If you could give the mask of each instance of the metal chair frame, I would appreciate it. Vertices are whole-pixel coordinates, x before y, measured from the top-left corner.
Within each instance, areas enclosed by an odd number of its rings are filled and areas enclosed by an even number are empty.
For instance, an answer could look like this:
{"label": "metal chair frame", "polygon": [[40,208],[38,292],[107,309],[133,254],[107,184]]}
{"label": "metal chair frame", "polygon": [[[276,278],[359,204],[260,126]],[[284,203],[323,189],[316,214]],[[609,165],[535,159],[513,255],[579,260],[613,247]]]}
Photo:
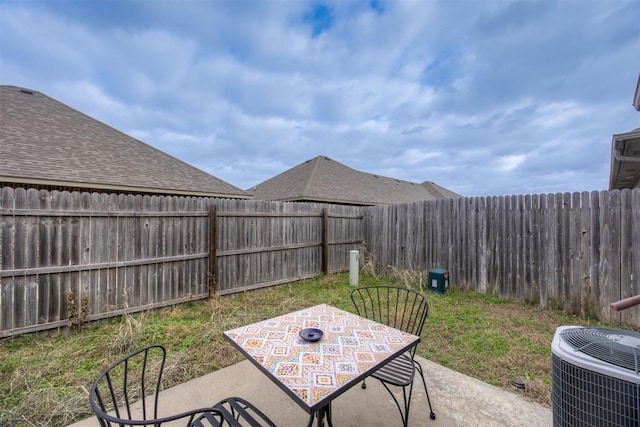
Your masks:
{"label": "metal chair frame", "polygon": [[159,426],[163,424],[184,419],[185,426],[192,427],[253,426],[276,426],[269,418],[251,403],[239,397],[231,397],[224,399],[210,407],[196,409],[164,417],[158,417],[159,396],[162,386],[162,377],[166,360],[166,349],[158,344],[149,346],[134,352],[112,364],[101,373],[92,385],[89,397],[90,406],[102,427],[121,426]]}
{"label": "metal chair frame", "polygon": [[[410,289],[391,286],[356,287],[351,293],[351,298],[358,315],[420,337],[427,317],[429,305],[427,299],[421,294]],[[429,406],[431,420],[436,418],[431,403],[422,367],[414,358],[418,346],[414,346],[409,352],[399,355],[390,362],[375,372],[370,376],[379,380],[392,397],[400,413],[403,425],[407,427],[412,393],[416,369],[422,380]],[[403,402],[402,406],[389,386],[402,387]],[[362,389],[366,388],[366,379],[362,384]]]}

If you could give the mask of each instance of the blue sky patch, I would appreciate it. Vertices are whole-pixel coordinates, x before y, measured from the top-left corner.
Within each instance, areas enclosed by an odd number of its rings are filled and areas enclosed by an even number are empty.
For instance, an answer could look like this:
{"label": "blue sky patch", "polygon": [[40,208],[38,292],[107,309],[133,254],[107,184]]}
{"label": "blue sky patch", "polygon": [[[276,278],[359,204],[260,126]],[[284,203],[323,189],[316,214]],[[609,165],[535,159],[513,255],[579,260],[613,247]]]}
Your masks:
{"label": "blue sky patch", "polygon": [[316,4],[310,12],[304,15],[303,22],[310,24],[312,29],[312,36],[316,37],[330,29],[332,26],[334,21],[334,17],[329,7],[323,4]]}
{"label": "blue sky patch", "polygon": [[377,12],[377,13],[382,14],[384,11],[384,6],[382,1],[380,0],[370,0],[369,3],[370,8]]}

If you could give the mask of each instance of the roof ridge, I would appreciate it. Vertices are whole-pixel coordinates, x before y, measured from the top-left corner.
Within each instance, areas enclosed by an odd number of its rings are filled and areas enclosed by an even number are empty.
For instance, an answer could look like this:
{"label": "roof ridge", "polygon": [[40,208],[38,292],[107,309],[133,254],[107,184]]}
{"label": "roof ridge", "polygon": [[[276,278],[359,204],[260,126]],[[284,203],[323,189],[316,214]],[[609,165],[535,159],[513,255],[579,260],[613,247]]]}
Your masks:
{"label": "roof ridge", "polygon": [[313,182],[314,175],[315,175],[317,170],[318,170],[320,160],[323,157],[329,160],[329,158],[325,156],[319,155],[314,158],[309,160],[315,163],[314,164],[312,168],[308,178],[302,191],[302,196],[306,196],[308,191],[311,187]]}

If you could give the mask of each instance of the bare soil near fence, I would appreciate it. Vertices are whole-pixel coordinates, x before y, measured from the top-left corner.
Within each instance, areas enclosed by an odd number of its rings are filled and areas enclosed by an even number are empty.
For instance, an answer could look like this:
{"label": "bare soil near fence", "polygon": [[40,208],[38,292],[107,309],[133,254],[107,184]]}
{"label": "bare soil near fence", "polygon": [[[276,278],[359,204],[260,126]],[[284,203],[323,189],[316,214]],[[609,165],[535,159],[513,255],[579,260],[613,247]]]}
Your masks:
{"label": "bare soil near fence", "polygon": [[[45,334],[34,334],[8,338],[0,341],[0,426],[64,426],[92,415],[88,403],[88,391],[93,380],[105,366],[131,351],[151,343],[159,343],[167,348],[169,357],[165,380],[165,387],[181,383],[240,361],[243,357],[221,336],[224,330],[261,320],[320,303],[326,303],[348,310],[352,308],[347,274],[339,274],[261,290],[185,304],[86,325],[82,328]],[[502,388],[511,389],[511,379],[517,377],[524,380],[526,387],[523,393],[526,398],[550,406],[551,378],[551,342],[556,329],[560,325],[599,325],[594,321],[556,311],[540,309],[522,302],[450,288],[445,294],[427,293],[430,304],[430,313],[418,351],[420,355],[435,362]],[[360,285],[394,284],[420,288],[422,280],[405,274],[392,272],[384,275],[362,275]]]}

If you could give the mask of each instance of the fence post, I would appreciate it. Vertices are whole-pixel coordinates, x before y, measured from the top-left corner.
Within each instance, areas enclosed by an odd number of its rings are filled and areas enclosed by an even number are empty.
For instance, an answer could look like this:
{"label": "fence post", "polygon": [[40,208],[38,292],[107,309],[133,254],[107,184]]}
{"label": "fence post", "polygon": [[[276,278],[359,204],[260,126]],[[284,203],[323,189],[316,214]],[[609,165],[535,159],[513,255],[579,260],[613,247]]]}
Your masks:
{"label": "fence post", "polygon": [[217,270],[217,238],[216,234],[217,224],[217,215],[216,206],[214,205],[210,207],[209,218],[209,268],[208,273],[209,295],[212,296],[216,294]]}
{"label": "fence post", "polygon": [[324,276],[329,274],[328,268],[329,262],[329,253],[328,230],[328,209],[323,207],[322,216],[322,269]]}

